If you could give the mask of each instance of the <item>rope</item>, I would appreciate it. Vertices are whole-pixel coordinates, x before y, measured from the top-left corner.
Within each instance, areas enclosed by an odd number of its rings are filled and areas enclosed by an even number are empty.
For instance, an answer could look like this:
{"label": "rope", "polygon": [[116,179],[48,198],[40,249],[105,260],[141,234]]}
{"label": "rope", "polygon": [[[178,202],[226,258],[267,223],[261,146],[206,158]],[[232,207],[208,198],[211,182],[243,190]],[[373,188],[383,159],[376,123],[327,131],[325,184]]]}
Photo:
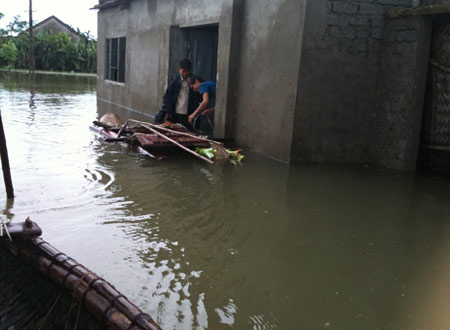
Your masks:
{"label": "rope", "polygon": [[42,323],[38,330],[44,329],[44,325],[48,319],[51,313],[56,305],[60,299],[62,295],[62,291],[58,296],[56,300],[54,302],[49,310],[46,315],[45,318]]}
{"label": "rope", "polygon": [[137,313],[131,320],[131,322],[128,328],[127,329],[127,330],[131,330],[136,324],[137,320],[144,315],[148,315],[142,312],[139,313]]}
{"label": "rope", "polygon": [[111,300],[109,305],[104,311],[101,318],[101,319],[103,323],[106,316],[110,309],[114,307],[114,303],[120,298],[127,298],[124,295],[120,294],[116,296]]}
{"label": "rope", "polygon": [[71,314],[73,309],[77,306],[77,304],[75,300],[75,298],[76,297],[72,296],[72,300],[70,305],[69,308],[69,309],[65,326],[64,330],[67,330],[68,328],[69,323]]}
{"label": "rope", "polygon": [[12,243],[12,238],[8,230],[7,225],[8,223],[9,225],[10,220],[6,219],[8,220],[2,220],[0,224],[0,237],[3,237],[5,232],[5,234]]}

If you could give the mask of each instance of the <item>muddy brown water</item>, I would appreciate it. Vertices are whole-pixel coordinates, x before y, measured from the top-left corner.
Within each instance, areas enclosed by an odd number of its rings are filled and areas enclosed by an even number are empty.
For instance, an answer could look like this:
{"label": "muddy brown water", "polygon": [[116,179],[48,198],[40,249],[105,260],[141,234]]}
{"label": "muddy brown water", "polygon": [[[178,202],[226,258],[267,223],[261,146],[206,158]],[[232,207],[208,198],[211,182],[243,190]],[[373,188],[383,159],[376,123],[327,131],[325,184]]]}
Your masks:
{"label": "muddy brown water", "polygon": [[23,74],[0,73],[0,104],[7,140],[16,199],[6,202],[4,189],[0,191],[3,202],[2,217],[19,222],[29,216],[41,226],[46,240],[108,280],[154,318],[165,329],[337,329],[348,330],[385,329],[408,330],[421,329],[450,329],[450,180],[430,175],[404,175],[365,168],[354,169],[325,166],[288,166],[249,152],[242,168],[228,164],[210,166],[188,155],[174,157],[159,162],[133,152],[119,145],[103,143],[87,128],[98,115],[94,78],[38,75],[34,84]]}

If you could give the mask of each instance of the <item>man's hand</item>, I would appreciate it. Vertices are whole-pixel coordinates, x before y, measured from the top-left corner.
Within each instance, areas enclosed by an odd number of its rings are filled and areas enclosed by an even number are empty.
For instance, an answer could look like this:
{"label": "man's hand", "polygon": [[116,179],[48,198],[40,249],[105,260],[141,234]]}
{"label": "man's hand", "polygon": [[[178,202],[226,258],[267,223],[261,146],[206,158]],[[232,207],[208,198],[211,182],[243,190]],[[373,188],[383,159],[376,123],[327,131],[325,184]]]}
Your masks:
{"label": "man's hand", "polygon": [[194,112],[193,114],[189,115],[188,120],[188,121],[191,125],[193,121],[195,117],[195,116]]}

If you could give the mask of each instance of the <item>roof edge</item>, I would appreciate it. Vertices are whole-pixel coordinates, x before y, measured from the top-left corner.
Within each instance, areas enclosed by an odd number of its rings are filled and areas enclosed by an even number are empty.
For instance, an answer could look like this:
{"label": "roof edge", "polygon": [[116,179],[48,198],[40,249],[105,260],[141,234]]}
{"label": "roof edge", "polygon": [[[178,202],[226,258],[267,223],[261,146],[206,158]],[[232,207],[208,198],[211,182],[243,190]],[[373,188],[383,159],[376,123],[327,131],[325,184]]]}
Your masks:
{"label": "roof edge", "polygon": [[[80,32],[77,31],[69,25],[65,23],[55,16],[53,15],[50,16],[42,21],[32,26],[33,28],[33,29],[39,26],[52,19],[55,19],[57,22],[65,27],[73,33],[77,35],[81,38],[86,38],[86,36]],[[29,28],[25,30],[25,32],[29,32],[30,28]]]}
{"label": "roof edge", "polygon": [[99,4],[98,4],[93,7],[89,9],[94,10],[102,10],[111,8],[115,7],[126,4],[125,5],[129,4],[131,0],[100,0]]}

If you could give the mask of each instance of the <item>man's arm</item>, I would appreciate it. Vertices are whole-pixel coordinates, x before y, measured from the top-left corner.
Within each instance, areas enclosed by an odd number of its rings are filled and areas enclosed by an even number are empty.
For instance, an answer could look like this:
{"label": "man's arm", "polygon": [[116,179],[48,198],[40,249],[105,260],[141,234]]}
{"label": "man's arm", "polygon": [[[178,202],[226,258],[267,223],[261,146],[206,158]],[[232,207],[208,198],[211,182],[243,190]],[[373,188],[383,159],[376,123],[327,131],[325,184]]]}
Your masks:
{"label": "man's arm", "polygon": [[193,119],[199,114],[207,108],[209,104],[209,93],[206,92],[202,94],[202,101],[198,107],[188,118],[189,123],[192,123]]}
{"label": "man's arm", "polygon": [[175,78],[173,79],[172,79],[167,88],[164,94],[163,99],[162,111],[168,113],[174,112],[173,111],[173,110],[175,106],[173,102],[174,97],[174,93],[178,92],[176,91],[177,86],[177,79]]}

